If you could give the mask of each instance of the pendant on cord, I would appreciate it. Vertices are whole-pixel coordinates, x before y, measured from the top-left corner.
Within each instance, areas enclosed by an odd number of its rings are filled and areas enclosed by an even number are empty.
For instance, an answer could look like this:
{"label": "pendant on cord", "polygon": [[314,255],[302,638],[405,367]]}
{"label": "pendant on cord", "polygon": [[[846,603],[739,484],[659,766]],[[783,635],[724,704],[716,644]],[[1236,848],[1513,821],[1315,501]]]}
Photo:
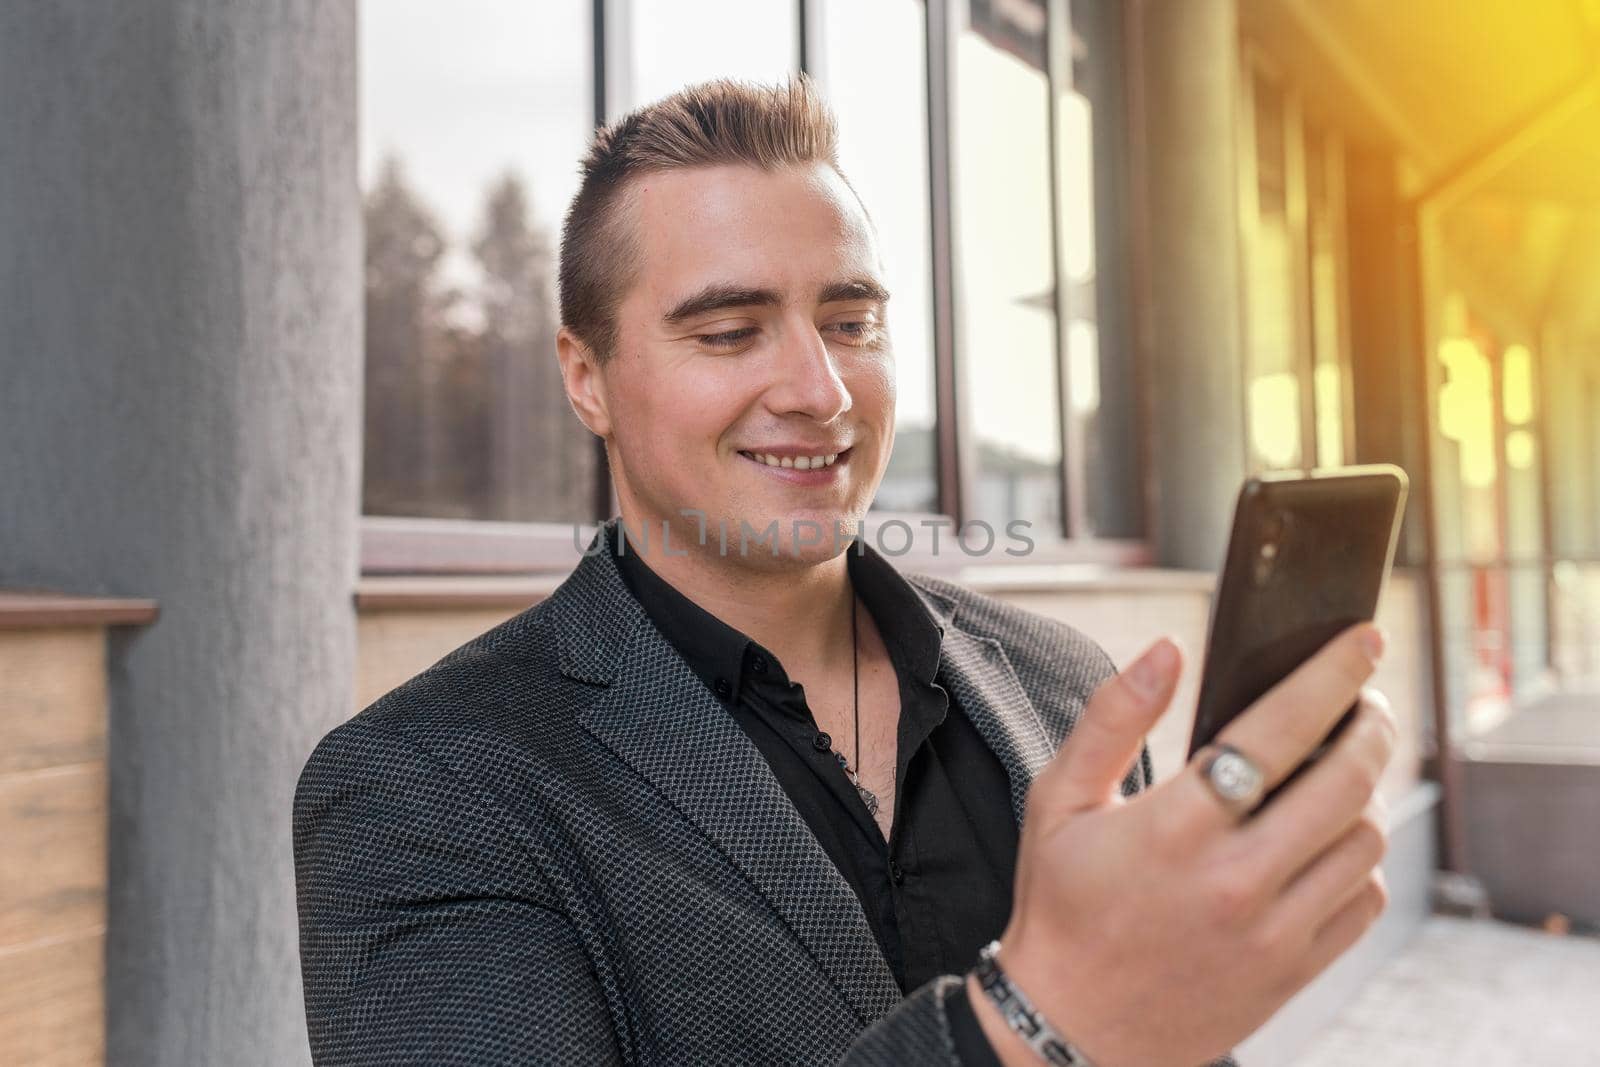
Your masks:
{"label": "pendant on cord", "polygon": [[879,800],[873,792],[861,784],[858,775],[851,774],[852,783],[861,797],[864,804],[871,815],[875,816],[879,806]]}
{"label": "pendant on cord", "polygon": [[843,753],[834,752],[836,760],[848,779],[857,791],[870,814],[875,816],[879,806],[879,799],[873,792],[862,785],[858,773],[850,768],[848,760]]}

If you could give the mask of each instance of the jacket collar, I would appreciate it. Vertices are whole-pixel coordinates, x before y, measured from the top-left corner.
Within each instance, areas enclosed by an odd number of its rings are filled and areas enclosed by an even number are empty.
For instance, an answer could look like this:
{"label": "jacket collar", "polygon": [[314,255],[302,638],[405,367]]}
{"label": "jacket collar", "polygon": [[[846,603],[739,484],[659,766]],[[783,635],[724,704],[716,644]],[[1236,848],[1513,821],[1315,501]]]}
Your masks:
{"label": "jacket collar", "polygon": [[[851,887],[830,860],[752,742],[659,631],[627,589],[604,539],[612,535],[615,519],[600,527],[585,558],[546,604],[563,674],[606,689],[579,714],[583,726],[649,783],[705,834],[759,891],[805,947],[866,1026],[889,1012],[903,998]],[[944,631],[938,676],[1007,768],[1014,815],[1020,827],[1028,785],[1054,752],[1045,729],[998,640],[957,627],[957,604],[947,595],[911,579],[912,586]]]}
{"label": "jacket collar", "polygon": [[555,637],[559,667],[563,674],[576,680],[599,685],[610,685],[619,665],[618,658],[639,625],[647,620],[643,608],[628,590],[611,552],[616,521],[612,519],[600,525],[576,568],[551,595],[546,603],[547,616]]}

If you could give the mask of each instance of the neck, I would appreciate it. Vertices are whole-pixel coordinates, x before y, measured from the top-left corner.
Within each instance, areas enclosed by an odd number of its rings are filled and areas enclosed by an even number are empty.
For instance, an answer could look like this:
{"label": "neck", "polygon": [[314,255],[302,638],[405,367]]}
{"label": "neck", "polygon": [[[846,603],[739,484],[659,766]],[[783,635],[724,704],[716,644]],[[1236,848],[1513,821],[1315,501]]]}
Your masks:
{"label": "neck", "polygon": [[[845,552],[817,563],[762,554],[744,558],[734,552],[723,555],[714,536],[702,547],[693,536],[683,537],[675,527],[664,545],[661,522],[642,523],[623,515],[627,533],[626,549],[695,603],[773,652],[792,676],[807,665],[842,665],[848,671],[852,649],[850,623],[853,595]],[[647,540],[636,540],[648,526]]]}

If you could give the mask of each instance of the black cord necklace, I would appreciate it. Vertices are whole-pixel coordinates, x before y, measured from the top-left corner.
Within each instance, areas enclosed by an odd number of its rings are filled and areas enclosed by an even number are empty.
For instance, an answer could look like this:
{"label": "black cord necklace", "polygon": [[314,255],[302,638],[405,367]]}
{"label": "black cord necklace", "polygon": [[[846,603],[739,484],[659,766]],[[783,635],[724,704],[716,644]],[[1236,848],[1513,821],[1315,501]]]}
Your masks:
{"label": "black cord necklace", "polygon": [[870,814],[875,816],[879,806],[879,801],[876,795],[862,784],[860,773],[860,758],[861,754],[859,720],[859,668],[855,596],[852,590],[852,653],[853,675],[853,706],[855,767],[853,771],[847,762],[845,768],[847,775],[857,791]]}

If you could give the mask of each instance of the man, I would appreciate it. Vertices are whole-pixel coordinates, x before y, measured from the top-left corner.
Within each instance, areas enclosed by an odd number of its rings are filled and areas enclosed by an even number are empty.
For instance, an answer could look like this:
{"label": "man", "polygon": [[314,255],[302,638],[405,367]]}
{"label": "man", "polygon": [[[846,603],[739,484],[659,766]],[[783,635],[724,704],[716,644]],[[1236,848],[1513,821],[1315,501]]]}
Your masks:
{"label": "man", "polygon": [[[867,545],[838,540],[866,513],[893,446],[895,377],[873,227],[836,165],[832,120],[804,79],[774,90],[712,82],[645,108],[597,135],[563,233],[559,359],[574,411],[606,444],[623,522],[604,523],[581,564],[548,600],[469,643],[327,735],[308,762],[295,799],[295,847],[310,1041],[318,1064],[462,1063],[641,1064],[1196,1064],[1222,1055],[1355,940],[1382,908],[1380,816],[1370,802],[1395,730],[1380,698],[1360,695],[1381,646],[1374,627],[1353,627],[1235,723],[1223,737],[1265,777],[1242,797],[1195,766],[1154,788],[1142,738],[1171,700],[1180,667],[1177,648],[1163,639],[1120,676],[1093,642],[1067,627],[935,578],[903,576]],[[1244,817],[1359,697],[1361,713],[1325,759],[1259,814]],[[998,1007],[1007,989],[1031,1001],[1035,1039]]]}

